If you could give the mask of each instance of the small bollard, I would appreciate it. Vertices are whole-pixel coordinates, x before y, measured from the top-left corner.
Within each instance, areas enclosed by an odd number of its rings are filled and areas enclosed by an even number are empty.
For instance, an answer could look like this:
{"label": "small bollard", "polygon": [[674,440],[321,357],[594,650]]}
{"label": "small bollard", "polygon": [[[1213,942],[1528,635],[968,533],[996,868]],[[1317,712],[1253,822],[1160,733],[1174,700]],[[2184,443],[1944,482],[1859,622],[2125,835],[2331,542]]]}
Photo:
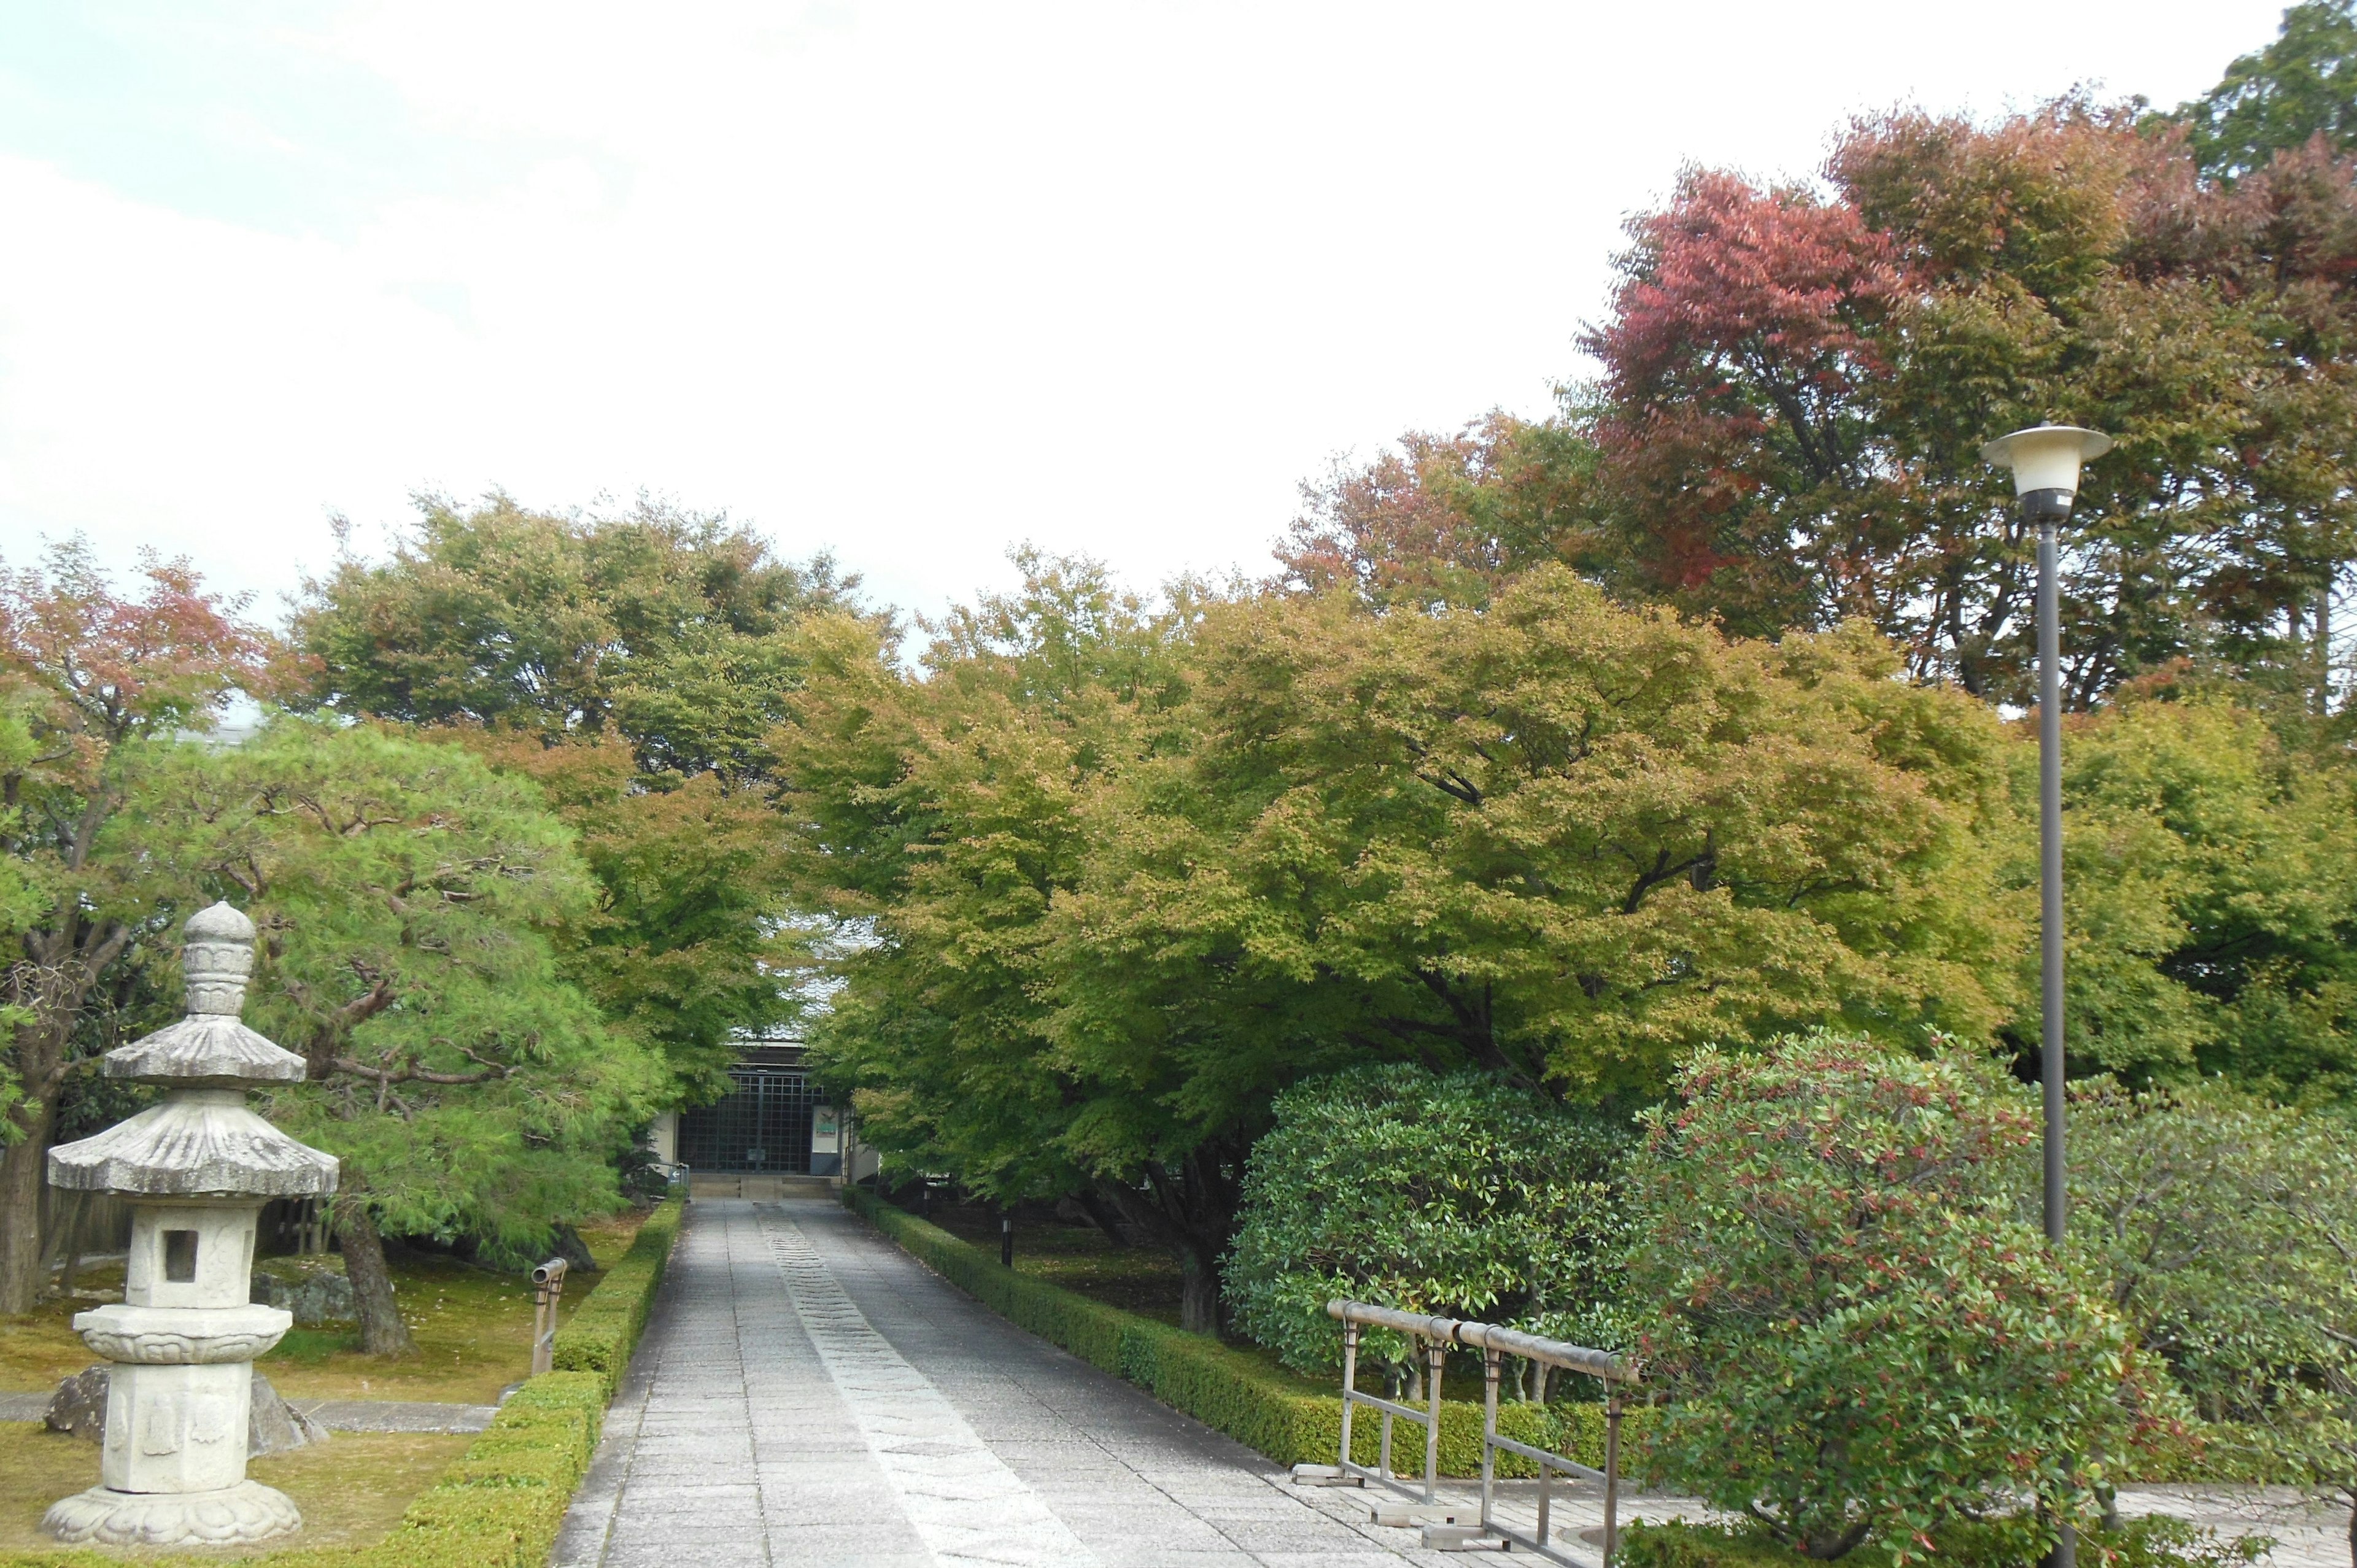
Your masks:
{"label": "small bollard", "polygon": [[535,1290],[535,1311],[531,1372],[535,1375],[553,1370],[553,1345],[556,1330],[558,1304],[561,1298],[568,1264],[558,1257],[535,1267],[531,1274]]}
{"label": "small bollard", "polygon": [[1002,1240],[1001,1255],[1002,1265],[1011,1268],[1014,1258],[1014,1240],[1012,1217],[1003,1213],[1001,1222]]}

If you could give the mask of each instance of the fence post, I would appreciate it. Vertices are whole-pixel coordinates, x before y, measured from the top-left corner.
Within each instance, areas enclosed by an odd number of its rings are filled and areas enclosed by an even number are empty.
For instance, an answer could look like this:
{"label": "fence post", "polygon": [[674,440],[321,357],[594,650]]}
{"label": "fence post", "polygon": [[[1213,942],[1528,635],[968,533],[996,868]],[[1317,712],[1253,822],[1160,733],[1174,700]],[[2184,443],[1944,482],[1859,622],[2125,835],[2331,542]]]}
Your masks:
{"label": "fence post", "polygon": [[532,1374],[536,1375],[553,1370],[553,1342],[556,1329],[558,1304],[561,1298],[567,1265],[565,1260],[556,1257],[536,1267],[531,1275],[535,1288],[535,1305]]}
{"label": "fence post", "polygon": [[1494,1440],[1497,1434],[1499,1389],[1501,1356],[1498,1350],[1485,1348],[1483,1351],[1484,1388],[1484,1441],[1482,1450],[1480,1525],[1485,1532],[1491,1523],[1494,1465]]}
{"label": "fence post", "polygon": [[1623,1402],[1621,1394],[1617,1390],[1609,1396],[1607,1412],[1603,1560],[1604,1568],[1612,1568],[1617,1548],[1617,1501],[1620,1437]]}
{"label": "fence post", "polygon": [[1345,1321],[1343,1327],[1343,1386],[1345,1391],[1340,1417],[1340,1466],[1346,1469],[1351,1462],[1351,1434],[1353,1402],[1348,1396],[1354,1386],[1355,1365],[1360,1332],[1357,1323]]}
{"label": "fence post", "polygon": [[1437,1500],[1437,1480],[1440,1442],[1442,1377],[1446,1355],[1446,1343],[1435,1341],[1427,1343],[1426,1355],[1428,1369],[1426,1410],[1430,1417],[1426,1424],[1426,1448],[1425,1470],[1425,1499],[1428,1504]]}

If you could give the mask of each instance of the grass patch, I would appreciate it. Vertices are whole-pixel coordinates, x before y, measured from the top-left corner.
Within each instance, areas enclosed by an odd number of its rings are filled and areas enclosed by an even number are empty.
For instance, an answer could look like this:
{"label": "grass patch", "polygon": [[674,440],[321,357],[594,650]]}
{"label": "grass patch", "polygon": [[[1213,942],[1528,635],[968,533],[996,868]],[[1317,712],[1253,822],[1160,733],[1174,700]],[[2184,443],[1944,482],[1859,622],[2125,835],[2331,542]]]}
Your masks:
{"label": "grass patch", "polygon": [[[486,1404],[530,1373],[533,1291],[523,1273],[500,1276],[438,1254],[399,1252],[391,1261],[399,1307],[419,1348],[416,1356],[387,1360],[359,1354],[355,1330],[333,1326],[296,1328],[255,1365],[283,1394],[293,1399],[376,1399]],[[74,1313],[123,1297],[120,1262],[82,1271],[74,1297],[46,1302],[33,1314],[0,1319],[0,1391],[45,1392],[97,1359],[70,1326]],[[581,1228],[584,1240],[600,1264],[609,1266],[628,1252],[646,1216],[635,1213]],[[571,1318],[603,1276],[585,1273],[568,1280],[560,1321]]]}
{"label": "grass patch", "polygon": [[[303,1512],[306,1529],[279,1550],[367,1546],[385,1538],[409,1505],[469,1445],[466,1435],[434,1434],[339,1434],[325,1444],[250,1462],[248,1475],[285,1493]],[[48,1432],[37,1423],[0,1423],[0,1550],[39,1556],[68,1552],[38,1527],[51,1502],[99,1483],[100,1446]],[[150,1551],[111,1553],[126,1558],[168,1558],[178,1554]],[[249,1548],[238,1555],[270,1555],[267,1548]]]}

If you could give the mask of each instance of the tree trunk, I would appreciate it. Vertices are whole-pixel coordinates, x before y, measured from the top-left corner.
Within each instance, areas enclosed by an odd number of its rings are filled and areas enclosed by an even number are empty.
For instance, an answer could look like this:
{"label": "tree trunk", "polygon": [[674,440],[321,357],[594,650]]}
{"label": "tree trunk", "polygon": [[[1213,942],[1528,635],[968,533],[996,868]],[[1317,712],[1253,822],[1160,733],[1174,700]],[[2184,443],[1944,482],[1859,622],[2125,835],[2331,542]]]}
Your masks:
{"label": "tree trunk", "polygon": [[18,1114],[17,1127],[25,1134],[17,1141],[0,1147],[0,1315],[23,1315],[35,1311],[45,1271],[39,1223],[41,1190],[53,1118],[52,1095],[42,1097],[40,1112],[31,1115]]}
{"label": "tree trunk", "polygon": [[0,1001],[28,1008],[33,1016],[15,1029],[5,1052],[25,1100],[8,1114],[20,1137],[0,1148],[0,1315],[21,1315],[33,1311],[44,1280],[39,1217],[47,1154],[55,1127],[57,1097],[68,1072],[73,1025],[95,979],[120,954],[128,940],[129,929],[116,921],[87,926],[70,917],[60,929],[27,934],[22,962],[1,971]]}
{"label": "tree trunk", "polygon": [[1134,1225],[1168,1248],[1180,1263],[1182,1276],[1181,1326],[1195,1333],[1218,1334],[1222,1325],[1222,1302],[1218,1263],[1232,1232],[1239,1195],[1235,1181],[1215,1151],[1200,1150],[1189,1155],[1175,1171],[1157,1161],[1146,1164],[1146,1192],[1111,1182],[1102,1183],[1097,1192]]}
{"label": "tree trunk", "polygon": [[348,1191],[336,1204],[336,1228],[353,1292],[364,1355],[394,1357],[414,1354],[417,1348],[400,1316],[380,1235],[371,1215],[356,1192]]}
{"label": "tree trunk", "polygon": [[1182,1243],[1178,1248],[1182,1273],[1181,1328],[1189,1332],[1216,1336],[1220,1328],[1220,1284],[1215,1260],[1206,1260],[1198,1248]]}
{"label": "tree trunk", "polygon": [[1111,1247],[1115,1250],[1124,1250],[1129,1245],[1128,1239],[1122,1229],[1117,1210],[1107,1203],[1097,1192],[1088,1188],[1083,1188],[1074,1196],[1076,1203],[1106,1237]]}

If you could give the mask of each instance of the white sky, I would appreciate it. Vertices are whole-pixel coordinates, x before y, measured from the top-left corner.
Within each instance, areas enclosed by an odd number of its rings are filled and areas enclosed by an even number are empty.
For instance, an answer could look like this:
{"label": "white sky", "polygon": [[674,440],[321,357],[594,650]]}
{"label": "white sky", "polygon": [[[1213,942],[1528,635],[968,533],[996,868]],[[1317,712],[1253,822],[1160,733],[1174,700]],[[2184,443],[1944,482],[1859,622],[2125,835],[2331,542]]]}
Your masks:
{"label": "white sky", "polygon": [[2275,34],[2277,0],[2010,0],[1959,5],[1350,3],[559,4],[84,0],[0,7],[0,559],[21,564],[48,537],[82,531],[122,564],[143,543],[180,553],[264,609],[330,558],[327,514],[346,512],[371,547],[420,489],[563,508],[647,491],[758,523],[791,556],[830,547],[883,601],[922,611],[1011,578],[1003,554],[1017,541],[1103,556],[1143,587],[1184,568],[1264,570],[1304,478],[1411,428],[1450,428],[1492,406],[1542,412],[1552,381],[1582,372],[1572,338],[1600,312],[1622,216],[1658,199],[1684,161],[1806,174],[1845,114],[1904,101],[1988,113],[2084,81],[2174,104]]}

